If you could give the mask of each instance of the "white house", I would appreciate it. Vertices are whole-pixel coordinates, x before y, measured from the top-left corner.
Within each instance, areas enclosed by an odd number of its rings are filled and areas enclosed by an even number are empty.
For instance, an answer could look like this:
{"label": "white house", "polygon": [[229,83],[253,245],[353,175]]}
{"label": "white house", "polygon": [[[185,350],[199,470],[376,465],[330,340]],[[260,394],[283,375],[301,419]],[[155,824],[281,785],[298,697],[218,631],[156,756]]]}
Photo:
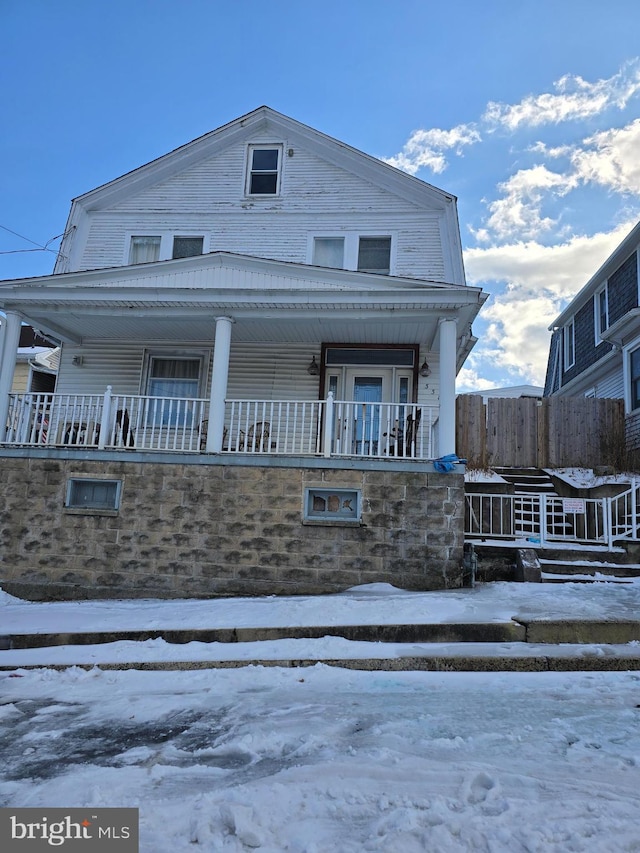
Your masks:
{"label": "white house", "polygon": [[[455,377],[475,341],[471,327],[486,295],[465,283],[455,197],[266,107],[262,107],[74,200],[53,275],[0,282],[0,306],[7,314],[0,349],[0,462],[28,480],[39,465],[55,469],[58,492],[50,497],[59,529],[78,533],[78,524],[109,532],[113,547],[87,567],[86,554],[73,554],[74,569],[63,572],[48,546],[27,548],[14,529],[5,545],[5,573],[15,585],[84,595],[88,589],[189,594],[325,589],[373,578],[399,579],[398,565],[407,565],[408,586],[457,585],[461,548],[457,528],[460,511],[437,486],[452,544],[427,542],[427,533],[399,536],[398,506],[374,506],[373,483],[403,483],[420,474],[414,517],[423,519],[431,506],[426,477],[437,478],[431,460],[455,451]],[[201,511],[197,498],[173,495],[172,509],[143,490],[178,471],[193,482],[207,472],[205,492],[216,480],[215,500],[241,478],[287,476],[286,512],[262,549],[256,542],[232,547],[227,524],[217,540],[211,532],[213,504],[189,555],[175,542],[146,545],[123,532],[124,519],[134,516],[142,528],[159,515]],[[62,343],[56,394],[11,393],[21,322],[27,322]],[[281,550],[287,540],[323,540],[336,556],[325,563],[343,574],[329,578],[293,547]],[[287,557],[276,570],[266,572],[264,549]],[[437,550],[447,570],[425,564]],[[361,547],[340,547],[357,530]],[[256,495],[245,483],[233,499]],[[370,543],[362,531],[378,530]],[[132,565],[123,565],[123,546]]]}

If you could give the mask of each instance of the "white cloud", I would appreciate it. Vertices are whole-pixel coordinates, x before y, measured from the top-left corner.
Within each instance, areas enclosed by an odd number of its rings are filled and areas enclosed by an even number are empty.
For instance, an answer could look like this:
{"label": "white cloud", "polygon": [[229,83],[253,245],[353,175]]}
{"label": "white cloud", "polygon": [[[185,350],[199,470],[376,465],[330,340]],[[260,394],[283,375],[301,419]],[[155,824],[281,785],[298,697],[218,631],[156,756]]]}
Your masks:
{"label": "white cloud", "polygon": [[532,127],[547,124],[556,124],[564,121],[588,118],[599,114],[610,107],[624,108],[632,97],[640,91],[640,61],[635,59],[622,66],[620,70],[610,78],[589,82],[581,77],[567,74],[554,83],[555,93],[545,93],[528,96],[518,103],[513,105],[494,102],[489,102],[483,118],[488,125],[501,126],[513,131],[522,126]]}
{"label": "white cloud", "polygon": [[430,169],[434,173],[441,173],[447,166],[445,152],[452,151],[459,156],[463,153],[463,148],[481,141],[480,133],[471,125],[463,124],[449,130],[436,129],[418,130],[413,132],[399,154],[389,158],[383,158],[387,163],[411,174],[415,174],[420,169],[425,167]]}
{"label": "white cloud", "polygon": [[483,353],[488,366],[501,368],[519,381],[544,384],[549,341],[548,327],[567,303],[588,281],[635,224],[635,220],[625,222],[612,231],[591,236],[576,236],[560,245],[546,246],[533,242],[486,248],[471,248],[464,253],[468,283],[476,285],[491,285],[493,290],[496,283],[506,283],[506,290],[497,294],[481,311],[480,319],[488,324],[482,335],[483,349],[473,351],[476,358]]}
{"label": "white cloud", "polygon": [[536,242],[520,242],[486,248],[478,247],[467,249],[464,254],[466,272],[468,283],[476,285],[491,282],[505,282],[511,287],[522,287],[535,292],[545,289],[559,298],[567,299],[573,296],[590,278],[613,250],[635,225],[634,221],[626,221],[610,232],[597,233],[591,236],[576,236],[559,245],[546,246]]}
{"label": "white cloud", "polygon": [[466,366],[461,369],[456,379],[456,391],[459,393],[474,391],[481,391],[495,387],[495,383],[481,377],[476,369],[472,367]]}
{"label": "white cloud", "polygon": [[545,165],[537,165],[531,168],[521,170],[497,187],[502,193],[502,197],[490,203],[488,207],[490,214],[485,224],[485,240],[489,228],[499,241],[517,236],[521,239],[530,239],[552,228],[557,224],[553,218],[542,216],[542,206],[545,195],[552,192],[558,195],[564,195],[577,184],[576,178],[551,171]]}
{"label": "white cloud", "polygon": [[528,149],[539,156],[557,160],[561,158],[566,160],[565,171],[553,171],[543,164],[520,170],[496,187],[501,196],[488,204],[489,215],[482,227],[473,232],[479,242],[534,239],[558,227],[558,219],[543,215],[543,205],[552,198],[559,198],[580,187],[598,185],[618,194],[640,195],[640,119],[623,127],[605,130],[584,139],[580,145],[567,145],[548,147],[541,140]]}
{"label": "white cloud", "polygon": [[618,193],[640,194],[640,118],[625,127],[606,130],[598,133],[585,140],[581,149],[574,150],[571,155],[571,161],[576,175],[582,182],[602,185]]}

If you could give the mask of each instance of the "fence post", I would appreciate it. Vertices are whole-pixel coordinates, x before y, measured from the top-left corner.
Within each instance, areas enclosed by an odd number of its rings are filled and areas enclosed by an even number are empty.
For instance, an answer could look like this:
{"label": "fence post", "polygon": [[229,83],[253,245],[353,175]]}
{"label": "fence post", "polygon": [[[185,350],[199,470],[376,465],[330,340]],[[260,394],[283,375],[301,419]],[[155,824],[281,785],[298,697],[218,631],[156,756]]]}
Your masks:
{"label": "fence post", "polygon": [[635,541],[638,537],[637,532],[637,483],[634,477],[632,483],[631,508],[632,537]]}
{"label": "fence post", "polygon": [[324,435],[323,454],[325,458],[331,457],[331,452],[333,440],[334,418],[334,399],[333,392],[329,390],[327,397],[325,411],[325,422]]}
{"label": "fence post", "polygon": [[540,543],[543,548],[546,544],[547,536],[547,495],[543,493],[539,495],[539,506],[540,528]]}
{"label": "fence post", "polygon": [[603,523],[605,527],[605,535],[604,537],[607,544],[608,550],[612,550],[613,542],[612,505],[612,498],[602,498]]}
{"label": "fence post", "polygon": [[102,415],[100,425],[98,449],[105,449],[109,429],[111,409],[111,404],[112,386],[108,385],[104,395],[103,402]]}

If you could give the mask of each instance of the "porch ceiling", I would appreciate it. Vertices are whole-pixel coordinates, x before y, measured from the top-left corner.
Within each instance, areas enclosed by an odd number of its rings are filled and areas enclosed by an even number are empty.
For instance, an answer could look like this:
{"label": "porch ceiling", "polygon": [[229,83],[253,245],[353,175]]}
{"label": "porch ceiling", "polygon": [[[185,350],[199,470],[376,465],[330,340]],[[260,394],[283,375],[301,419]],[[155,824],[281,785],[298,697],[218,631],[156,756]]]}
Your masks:
{"label": "porch ceiling", "polygon": [[[360,342],[365,339],[372,343],[420,343],[436,340],[438,316],[391,317],[387,314],[363,317],[363,312],[354,312],[351,317],[333,315],[328,310],[324,316],[305,317],[240,316],[232,311],[227,311],[235,320],[232,336],[238,342],[270,342],[283,341],[298,342],[329,341]],[[215,329],[215,317],[221,314],[203,308],[198,316],[181,314],[178,308],[171,316],[143,316],[134,310],[127,314],[108,316],[77,312],[63,315],[34,311],[30,312],[27,320],[33,326],[66,341],[80,343],[96,340],[128,341],[139,340],[182,342],[213,341]]]}
{"label": "porch ceiling", "polygon": [[216,316],[229,315],[235,320],[232,335],[235,342],[314,342],[327,341],[385,343],[415,343],[431,348],[436,344],[439,318],[458,317],[458,335],[467,333],[480,305],[474,289],[467,293],[457,291],[455,301],[443,290],[434,301],[416,293],[382,295],[360,294],[354,300],[354,294],[318,293],[291,302],[289,293],[285,302],[272,293],[232,298],[193,298],[158,299],[158,293],[127,299],[101,299],[90,302],[69,298],[30,299],[4,302],[6,310],[17,310],[30,325],[65,342],[80,344],[96,340],[115,341],[209,342],[213,340]]}

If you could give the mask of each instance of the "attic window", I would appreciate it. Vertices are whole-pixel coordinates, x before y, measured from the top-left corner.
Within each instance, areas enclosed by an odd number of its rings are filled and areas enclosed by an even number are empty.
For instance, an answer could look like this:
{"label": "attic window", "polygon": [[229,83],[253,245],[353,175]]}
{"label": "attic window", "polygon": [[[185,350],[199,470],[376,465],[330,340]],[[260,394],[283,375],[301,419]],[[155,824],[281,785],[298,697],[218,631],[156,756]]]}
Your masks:
{"label": "attic window", "polygon": [[247,195],[277,195],[279,188],[279,182],[281,158],[281,148],[277,146],[250,146],[248,155]]}

